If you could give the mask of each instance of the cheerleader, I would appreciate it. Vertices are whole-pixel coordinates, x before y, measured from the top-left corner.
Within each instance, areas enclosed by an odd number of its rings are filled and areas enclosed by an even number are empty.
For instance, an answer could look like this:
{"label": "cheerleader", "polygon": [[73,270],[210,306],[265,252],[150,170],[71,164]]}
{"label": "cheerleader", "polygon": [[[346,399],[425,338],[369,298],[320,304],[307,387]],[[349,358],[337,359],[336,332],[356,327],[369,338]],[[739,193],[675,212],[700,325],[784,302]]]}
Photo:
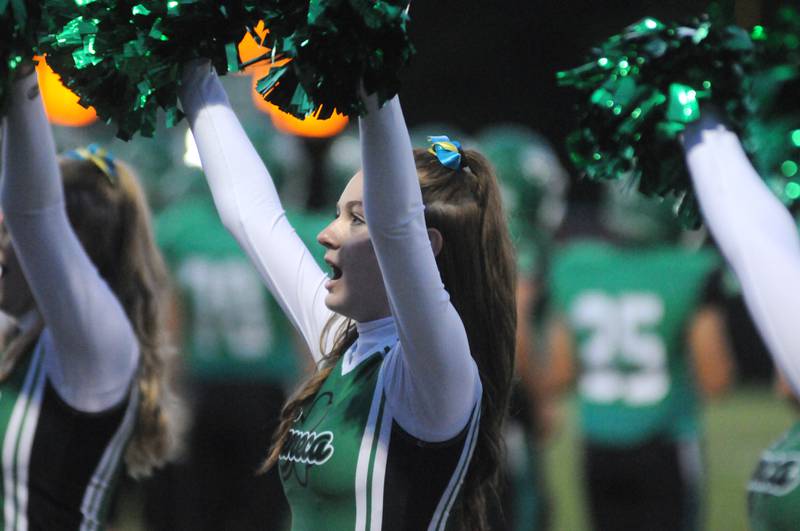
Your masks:
{"label": "cheerleader", "polygon": [[[706,224],[741,283],[745,301],[759,331],[780,370],[797,396],[800,389],[800,337],[796,330],[800,303],[800,240],[795,222],[788,211],[772,193],[751,165],[737,136],[712,109],[705,109],[702,121],[689,125],[684,136],[684,148],[690,173]],[[795,425],[762,454],[761,460],[748,486],[748,493],[751,527],[755,530],[795,529],[800,521],[797,501],[800,497],[800,461],[797,457],[800,446],[800,425]]]}
{"label": "cheerleader", "polygon": [[368,114],[359,120],[363,170],[352,178],[340,196],[332,222],[319,235],[331,273],[325,275],[288,223],[271,178],[236,119],[218,79],[207,62],[186,66],[181,97],[221,219],[246,251],[280,304],[307,342],[317,364],[317,372],[287,401],[266,466],[277,465],[291,506],[293,529],[379,529],[383,528],[442,529],[453,521],[459,529],[486,529],[486,498],[494,494],[501,457],[501,429],[510,387],[514,342],[514,276],[512,253],[496,181],[484,157],[443,138],[427,150],[413,151],[398,100],[393,99],[380,109],[373,97],[367,98]]}
{"label": "cheerleader", "polygon": [[167,350],[160,331],[165,269],[153,243],[148,212],[141,189],[128,168],[95,149],[75,151],[58,160],[31,64],[25,66],[25,74],[14,83],[3,131],[2,228],[0,263],[3,269],[0,309],[16,318],[17,329],[7,339],[0,364],[0,427],[2,434],[2,498],[5,529],[103,529],[109,505],[124,462],[130,474],[141,477],[163,462],[176,446],[175,428],[167,400]]}

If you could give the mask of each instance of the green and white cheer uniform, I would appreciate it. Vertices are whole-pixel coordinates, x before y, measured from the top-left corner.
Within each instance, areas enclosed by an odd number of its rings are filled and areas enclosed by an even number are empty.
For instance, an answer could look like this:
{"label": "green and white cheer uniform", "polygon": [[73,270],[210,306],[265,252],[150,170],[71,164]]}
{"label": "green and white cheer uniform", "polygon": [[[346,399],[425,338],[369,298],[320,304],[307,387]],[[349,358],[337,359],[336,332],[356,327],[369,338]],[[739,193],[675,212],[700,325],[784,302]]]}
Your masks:
{"label": "green and white cheer uniform", "polygon": [[800,465],[800,422],[790,429],[761,454],[760,460],[748,484],[748,503],[750,524],[752,531],[788,531],[797,529],[800,524]]}
{"label": "green and white cheer uniform", "polygon": [[467,428],[447,442],[426,443],[407,433],[396,421],[386,395],[385,377],[397,354],[397,338],[393,319],[387,319],[359,325],[359,342],[343,356],[313,400],[305,407],[280,455],[279,468],[292,511],[293,527],[297,529],[443,529],[457,492],[458,483],[465,472],[475,440],[479,418],[477,405]]}
{"label": "green and white cheer uniform", "polygon": [[0,384],[0,436],[2,440],[2,498],[5,530],[42,529],[103,529],[112,496],[122,472],[121,458],[135,424],[137,407],[135,395],[118,405],[94,414],[82,412],[66,403],[44,369],[48,342],[45,338],[19,362],[9,378]]}

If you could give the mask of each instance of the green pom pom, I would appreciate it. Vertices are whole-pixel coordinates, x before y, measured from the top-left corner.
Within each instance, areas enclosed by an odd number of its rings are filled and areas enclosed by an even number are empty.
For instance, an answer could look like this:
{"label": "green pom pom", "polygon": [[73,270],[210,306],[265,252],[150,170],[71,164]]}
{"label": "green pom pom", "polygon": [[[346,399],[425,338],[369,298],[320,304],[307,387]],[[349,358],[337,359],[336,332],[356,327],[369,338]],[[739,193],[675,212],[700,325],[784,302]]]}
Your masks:
{"label": "green pom pom", "polygon": [[745,145],[755,166],[770,187],[785,204],[790,205],[800,199],[800,108],[800,15],[799,9],[786,6],[779,10],[775,22],[768,29],[757,25],[751,33],[757,49],[758,73],[753,79],[753,92],[757,107],[757,119],[748,125]]}
{"label": "green pom pom", "polygon": [[254,27],[276,4],[289,3],[285,0],[258,2],[195,0],[142,1],[98,0],[77,3],[73,0],[48,0],[44,3],[47,14],[46,34],[41,40],[41,46],[48,55],[48,63],[80,98],[81,105],[94,106],[100,119],[117,124],[119,137],[128,140],[137,132],[150,137],[155,132],[159,108],[166,113],[168,126],[182,119],[177,105],[181,66],[193,58],[209,58],[221,74],[237,69],[236,45],[248,29]]}
{"label": "green pom pom", "polygon": [[291,59],[273,67],[268,74],[257,82],[257,89],[264,97],[282,110],[300,118],[313,114],[323,119],[329,117],[334,110],[347,115],[364,115],[365,109],[359,95],[362,80],[367,94],[376,93],[381,104],[396,95],[400,86],[399,73],[408,63],[414,51],[407,34],[408,15],[406,10],[407,0],[319,0],[310,2],[309,11],[301,24],[293,27],[291,33],[275,32],[274,20],[270,19],[268,42],[276,59]]}
{"label": "green pom pom", "polygon": [[753,69],[755,52],[749,33],[735,26],[718,25],[705,18],[694,20],[690,25],[666,24],[647,17],[594,49],[588,64],[557,74],[559,84],[577,88],[585,98],[579,109],[580,128],[567,139],[573,163],[591,179],[631,179],[642,193],[673,199],[678,216],[687,227],[699,226],[700,218],[679,142],[679,136],[688,124],[699,119],[701,103],[710,103],[723,110],[732,127],[739,132],[753,111],[753,103],[749,98],[750,73]]}
{"label": "green pom pom", "polygon": [[0,33],[3,37],[0,41],[0,116],[5,115],[9,101],[10,88],[15,78],[17,67],[24,61],[33,59],[35,52],[36,37],[41,17],[40,6],[38,2],[19,0],[0,1]]}

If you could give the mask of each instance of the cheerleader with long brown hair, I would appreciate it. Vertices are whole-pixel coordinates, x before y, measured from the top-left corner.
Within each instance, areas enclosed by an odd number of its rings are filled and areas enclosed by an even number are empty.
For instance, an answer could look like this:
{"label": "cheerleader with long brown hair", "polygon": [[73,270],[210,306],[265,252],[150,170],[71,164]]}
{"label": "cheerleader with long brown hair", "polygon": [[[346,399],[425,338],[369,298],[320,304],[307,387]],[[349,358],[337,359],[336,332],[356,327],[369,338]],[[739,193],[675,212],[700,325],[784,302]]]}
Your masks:
{"label": "cheerleader with long brown hair", "polygon": [[511,382],[514,341],[514,272],[511,247],[496,180],[486,158],[445,138],[437,138],[429,150],[413,150],[397,98],[379,108],[373,98],[367,98],[369,113],[360,121],[363,170],[350,179],[337,203],[333,220],[319,235],[331,273],[323,273],[288,223],[271,178],[242,129],[212,68],[206,63],[187,64],[181,97],[221,219],[251,258],[278,301],[308,343],[318,369],[287,403],[266,466],[278,466],[292,511],[292,529],[443,529],[454,520],[459,529],[485,529],[487,497],[493,496],[501,455],[501,430]]}

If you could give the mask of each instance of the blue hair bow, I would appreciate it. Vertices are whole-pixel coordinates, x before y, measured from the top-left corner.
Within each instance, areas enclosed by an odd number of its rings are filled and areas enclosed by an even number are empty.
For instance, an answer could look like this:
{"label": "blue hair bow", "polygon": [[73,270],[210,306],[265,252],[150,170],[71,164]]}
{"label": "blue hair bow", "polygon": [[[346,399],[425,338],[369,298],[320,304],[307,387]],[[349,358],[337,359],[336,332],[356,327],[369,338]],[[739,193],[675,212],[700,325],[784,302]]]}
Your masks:
{"label": "blue hair bow", "polygon": [[69,151],[64,154],[65,157],[75,160],[87,160],[93,162],[109,180],[110,184],[115,185],[118,177],[113,155],[105,149],[94,143],[88,146]]}
{"label": "blue hair bow", "polygon": [[461,167],[461,143],[455,140],[451,141],[447,136],[442,135],[440,136],[432,136],[428,137],[428,141],[432,144],[428,152],[436,156],[440,163],[446,167],[458,171]]}

